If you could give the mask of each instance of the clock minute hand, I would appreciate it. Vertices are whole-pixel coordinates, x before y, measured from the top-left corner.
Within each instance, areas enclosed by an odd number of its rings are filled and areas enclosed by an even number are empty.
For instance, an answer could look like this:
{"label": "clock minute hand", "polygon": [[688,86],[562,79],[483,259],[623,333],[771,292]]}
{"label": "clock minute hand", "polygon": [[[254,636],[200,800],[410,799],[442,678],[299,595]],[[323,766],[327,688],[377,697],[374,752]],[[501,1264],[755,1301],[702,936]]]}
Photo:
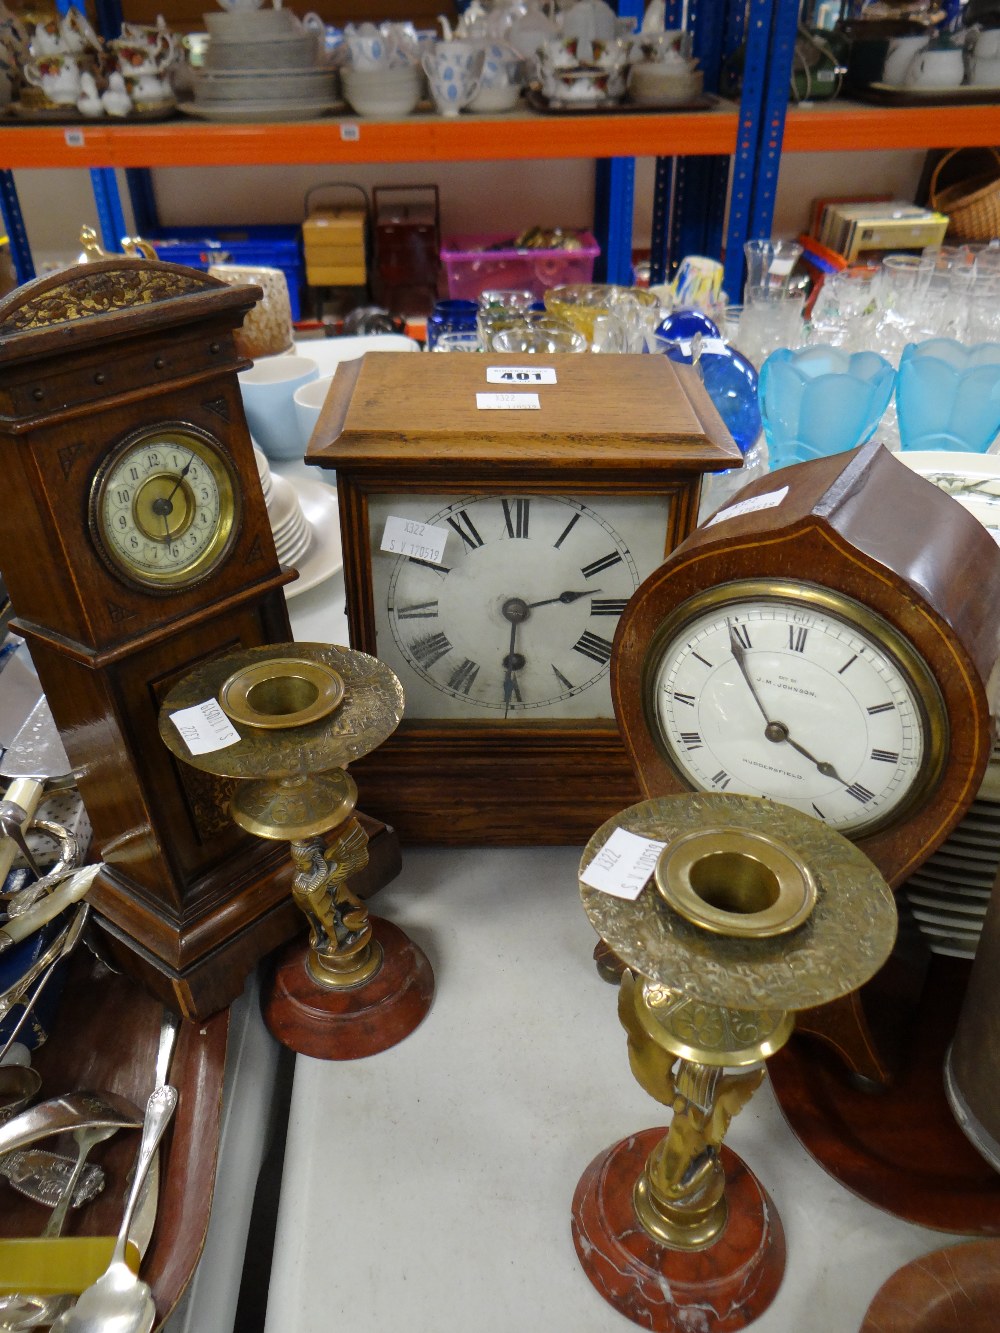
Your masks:
{"label": "clock minute hand", "polygon": [[509,712],[510,705],[514,695],[516,684],[513,665],[517,632],[519,621],[514,619],[511,624],[510,639],[503,683],[503,696],[505,708],[505,718]]}
{"label": "clock minute hand", "polygon": [[772,726],[771,721],[751,677],[745,658],[745,650],[732,625],[730,623],[729,628],[730,650],[758,708],[767,726]]}
{"label": "clock minute hand", "polygon": [[598,593],[602,590],[598,588],[579,591],[565,591],[556,596],[527,604],[529,609],[556,603],[569,604],[586,596]]}

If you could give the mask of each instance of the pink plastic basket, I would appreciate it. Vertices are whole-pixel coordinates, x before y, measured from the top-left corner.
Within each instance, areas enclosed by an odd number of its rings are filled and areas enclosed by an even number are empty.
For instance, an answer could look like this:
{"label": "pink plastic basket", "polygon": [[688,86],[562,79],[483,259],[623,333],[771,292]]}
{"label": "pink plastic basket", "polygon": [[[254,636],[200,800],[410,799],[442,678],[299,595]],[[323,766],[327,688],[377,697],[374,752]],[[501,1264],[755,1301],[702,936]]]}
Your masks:
{"label": "pink plastic basket", "polygon": [[549,288],[564,284],[592,282],[594,262],[601,250],[591,233],[581,231],[578,236],[582,246],[580,250],[540,250],[484,249],[508,238],[503,234],[470,234],[450,236],[444,239],[440,252],[447,276],[449,298],[475,299],[486,289],[530,289],[540,298]]}

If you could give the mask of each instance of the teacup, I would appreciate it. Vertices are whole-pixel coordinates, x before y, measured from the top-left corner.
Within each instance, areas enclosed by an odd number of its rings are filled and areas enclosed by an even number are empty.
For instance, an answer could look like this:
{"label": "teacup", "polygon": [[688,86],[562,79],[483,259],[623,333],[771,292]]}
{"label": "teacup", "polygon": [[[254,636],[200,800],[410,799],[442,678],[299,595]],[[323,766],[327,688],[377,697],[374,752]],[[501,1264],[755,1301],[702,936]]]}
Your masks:
{"label": "teacup", "polygon": [[479,90],[485,58],[483,45],[457,40],[436,43],[434,47],[422,54],[422,62],[436,107],[442,116],[450,117],[457,116],[462,108],[468,105]]}
{"label": "teacup", "polygon": [[914,60],[928,46],[929,38],[926,33],[899,35],[890,39],[881,76],[883,82],[895,87],[902,86],[906,80],[909,69]]}
{"label": "teacup", "polygon": [[[123,23],[120,40],[132,45],[144,46],[152,58],[158,62],[162,68],[174,61],[177,54],[177,39],[165,26]],[[111,43],[114,48],[118,43]]]}
{"label": "teacup", "polygon": [[372,23],[364,23],[359,25],[347,24],[344,30],[344,41],[350,54],[350,63],[355,70],[371,70],[389,67],[395,47],[395,38],[391,31],[385,32]]}
{"label": "teacup", "polygon": [[913,58],[907,69],[904,82],[906,86],[930,89],[950,88],[960,86],[964,80],[965,66],[963,53],[960,48],[948,46],[929,46]]}
{"label": "teacup", "polygon": [[301,458],[304,453],[294,402],[295,391],[320,376],[316,361],[301,356],[280,354],[257,360],[250,369],[239,374],[240,388],[248,424],[253,437],[270,459]]}
{"label": "teacup", "polygon": [[55,53],[41,56],[34,60],[26,62],[23,68],[24,77],[28,83],[40,90],[49,102],[59,105],[75,105],[81,91],[80,70],[75,56],[65,53]]}
{"label": "teacup", "polygon": [[971,64],[970,77],[970,83],[977,86],[995,88],[1000,87],[1000,56],[982,57],[977,52]]}
{"label": "teacup", "polygon": [[119,69],[127,78],[137,78],[149,75],[157,75],[166,69],[173,60],[174,45],[171,37],[166,43],[152,46],[143,41],[129,41],[118,39],[108,44],[116,57]]}
{"label": "teacup", "polygon": [[512,109],[517,104],[522,86],[524,63],[518,52],[512,47],[503,42],[486,42],[483,68],[479,89],[469,104],[471,110],[482,112],[494,112]]}

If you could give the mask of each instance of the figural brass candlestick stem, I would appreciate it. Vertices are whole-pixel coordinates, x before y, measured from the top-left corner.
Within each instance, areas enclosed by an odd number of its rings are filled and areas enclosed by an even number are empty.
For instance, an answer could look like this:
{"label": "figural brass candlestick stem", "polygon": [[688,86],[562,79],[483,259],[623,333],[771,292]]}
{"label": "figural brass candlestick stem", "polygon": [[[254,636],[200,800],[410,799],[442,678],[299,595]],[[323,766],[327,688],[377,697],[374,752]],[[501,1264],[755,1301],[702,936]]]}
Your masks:
{"label": "figural brass candlestick stem", "polygon": [[687,1330],[694,1316],[704,1332],[742,1328],[771,1303],[783,1275],[785,1251],[781,1221],[764,1187],[723,1141],[730,1122],[764,1079],[763,1061],[789,1040],[797,1011],[857,989],[887,959],[895,937],[896,913],[891,891],[874,866],[853,844],[810,817],[763,799],[720,794],[669,797],[636,804],[601,827],[583,852],[581,875],[618,827],[665,844],[651,881],[633,901],[580,883],[585,910],[604,942],[626,963],[618,1004],[633,1073],[644,1089],[674,1112],[669,1129],[651,1129],[622,1140],[597,1157],[581,1178],[573,1204],[573,1229],[578,1255],[592,1282],[610,1303],[646,1329]]}
{"label": "figural brass candlestick stem", "polygon": [[[177,758],[219,776],[242,778],[229,804],[232,817],[244,830],[269,841],[289,841],[294,871],[292,894],[309,925],[308,946],[293,945],[277,966],[273,988],[264,1005],[265,1020],[276,1037],[296,1051],[324,1058],[352,1058],[385,1049],[407,1036],[428,1010],[434,982],[426,957],[397,927],[371,916],[348,882],[368,863],[367,836],[354,814],[358,788],[343,766],[376,748],[396,727],[402,714],[402,689],[391,670],[367,654],[326,645],[290,643],[239,651],[207,662],[173,688],[161,707],[160,734]],[[215,703],[237,739],[203,753],[193,753],[188,709],[207,706],[210,720]]]}

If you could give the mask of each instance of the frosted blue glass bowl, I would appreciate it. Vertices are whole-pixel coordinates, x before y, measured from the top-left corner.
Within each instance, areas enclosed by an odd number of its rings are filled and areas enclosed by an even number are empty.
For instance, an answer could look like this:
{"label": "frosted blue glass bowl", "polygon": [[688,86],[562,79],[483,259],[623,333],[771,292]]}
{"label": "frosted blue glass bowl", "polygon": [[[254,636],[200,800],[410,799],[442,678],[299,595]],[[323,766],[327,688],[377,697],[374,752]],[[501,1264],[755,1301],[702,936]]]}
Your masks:
{"label": "frosted blue glass bowl", "polygon": [[985,453],[1000,432],[1000,343],[984,343],[968,347],[952,339],[940,338],[905,346],[897,378],[896,395],[901,446],[903,450],[937,450]]}
{"label": "frosted blue glass bowl", "polygon": [[896,372],[888,361],[874,352],[851,353],[845,349],[824,345],[814,345],[798,349],[781,348],[769,355],[761,368],[759,393],[771,469],[814,458],[837,454],[862,444],[872,436],[892,396]]}

